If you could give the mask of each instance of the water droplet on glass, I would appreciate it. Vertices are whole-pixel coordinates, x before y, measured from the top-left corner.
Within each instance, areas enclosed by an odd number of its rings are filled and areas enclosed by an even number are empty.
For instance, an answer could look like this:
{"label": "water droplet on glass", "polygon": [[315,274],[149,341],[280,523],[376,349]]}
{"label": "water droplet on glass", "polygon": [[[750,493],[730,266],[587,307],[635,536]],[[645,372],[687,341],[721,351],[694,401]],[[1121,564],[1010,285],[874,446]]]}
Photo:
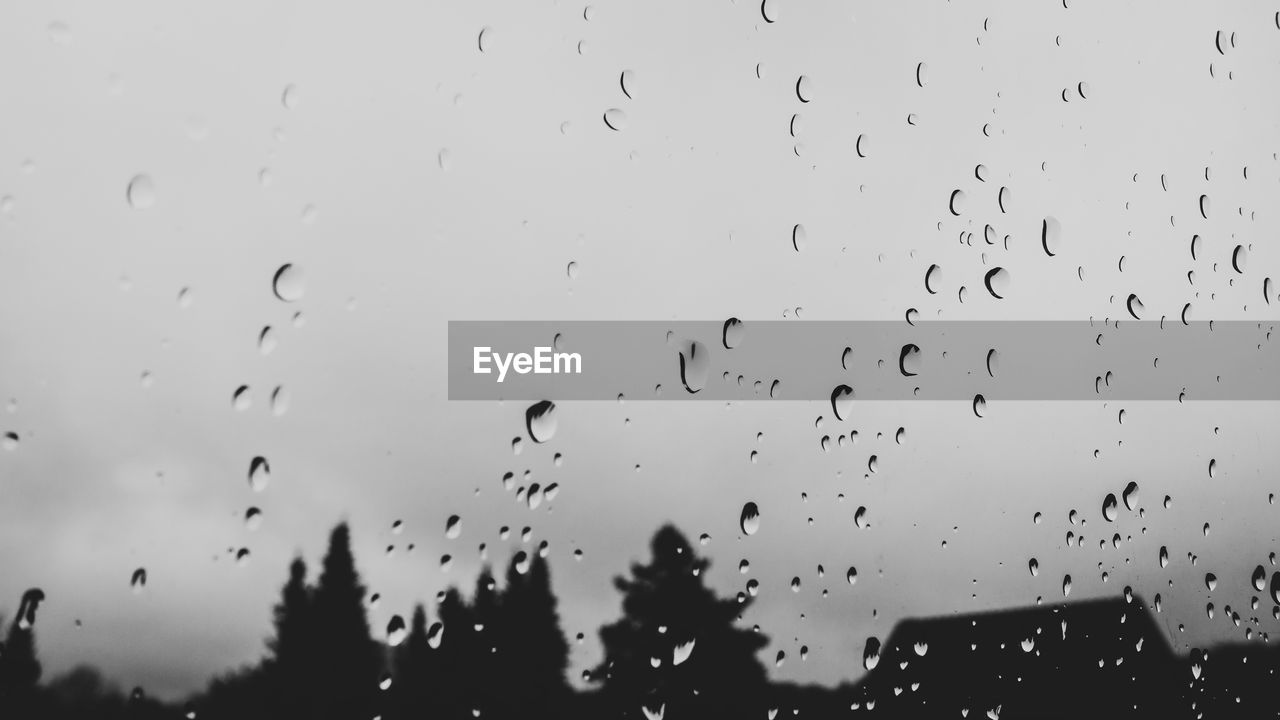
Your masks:
{"label": "water droplet on glass", "polygon": [[248,476],[250,488],[255,492],[261,492],[265,490],[270,480],[270,469],[268,461],[263,456],[256,456],[251,461]]}
{"label": "water droplet on glass", "polygon": [[916,81],[918,86],[922,88],[928,83],[928,65],[923,62],[919,62],[916,69]]}
{"label": "water droplet on glass", "polygon": [[760,524],[760,512],[755,502],[747,502],[742,509],[740,517],[740,526],[743,533],[748,536],[753,535],[758,531]]}
{"label": "water droplet on glass", "polygon": [[386,630],[387,644],[392,647],[398,646],[404,641],[407,636],[408,632],[406,624],[403,618],[399,615],[393,615],[389,621]]}
{"label": "water droplet on glass", "polygon": [[1143,304],[1136,294],[1130,294],[1127,299],[1126,304],[1128,311],[1133,318],[1140,319],[1140,315],[1145,309]]}
{"label": "water droplet on glass", "polygon": [[679,353],[679,368],[681,380],[686,390],[691,394],[697,393],[705,387],[710,369],[710,356],[705,346],[695,340],[685,344]]}
{"label": "water droplet on glass", "polygon": [[952,191],[949,200],[949,210],[953,216],[958,216],[962,214],[967,199],[967,195],[962,189],[956,189]]}
{"label": "water droplet on glass", "polygon": [[445,535],[446,539],[451,540],[457,539],[460,535],[462,531],[461,518],[457,515],[451,515],[446,522],[446,528]]}
{"label": "water droplet on glass", "polygon": [[936,294],[942,279],[942,271],[940,266],[936,264],[932,264],[926,271],[924,281],[926,290],[931,294]]}
{"label": "water droplet on glass", "polygon": [[905,377],[910,377],[918,375],[921,369],[922,361],[922,353],[920,348],[914,344],[906,344],[901,348],[899,360],[899,365],[900,373]]}
{"label": "water droplet on glass", "polygon": [[285,302],[295,302],[303,296],[305,288],[303,274],[300,268],[293,264],[284,264],[276,272],[273,278],[273,291],[276,297]]}
{"label": "water droplet on glass", "polygon": [[277,417],[286,413],[289,407],[290,401],[290,396],[286,389],[282,386],[278,386],[271,392],[271,406],[272,414]]}
{"label": "water droplet on glass", "polygon": [[832,392],[830,399],[833,411],[836,419],[842,421],[850,417],[852,411],[854,396],[853,389],[847,385],[842,384],[836,387]]}
{"label": "water droplet on glass", "polygon": [[250,388],[246,385],[242,385],[233,392],[233,408],[238,411],[245,411],[251,408],[252,400],[250,393]]}
{"label": "water droplet on glass", "polygon": [[1061,246],[1061,224],[1055,217],[1045,217],[1042,224],[1041,235],[1042,246],[1046,254],[1051,257],[1055,256],[1060,252]]}
{"label": "water droplet on glass", "polygon": [[544,400],[529,407],[526,411],[525,416],[526,424],[530,437],[537,443],[547,442],[554,436],[557,426],[556,406],[552,401]]}
{"label": "water droplet on glass", "polygon": [[623,110],[616,108],[605,110],[603,120],[607,127],[615,131],[621,131],[626,129],[628,125],[628,120],[626,114]]}
{"label": "water droplet on glass", "polygon": [[778,18],[779,0],[762,0],[761,7],[761,13],[765,21],[771,24],[777,21]]}
{"label": "water droplet on glass", "polygon": [[880,657],[881,642],[875,637],[868,637],[865,644],[864,649],[863,663],[865,670],[870,671],[874,669],[878,664]]}
{"label": "water droplet on glass", "polygon": [[739,346],[743,341],[745,334],[745,326],[737,317],[732,317],[725,321],[722,330],[722,344],[727,349],[733,349]]}
{"label": "water droplet on glass", "polygon": [[621,90],[628,99],[633,99],[632,93],[635,86],[635,75],[634,71],[628,69],[623,71],[620,76],[620,82]]}
{"label": "water droplet on glass", "polygon": [[813,83],[810,77],[806,75],[800,75],[797,80],[795,89],[797,97],[802,103],[807,103],[811,101],[813,96]]}
{"label": "water droplet on glass", "polygon": [[145,568],[137,568],[132,574],[130,581],[130,586],[135,594],[142,592],[147,582],[147,572]]}
{"label": "water droplet on glass", "polygon": [[1010,273],[1002,267],[996,267],[986,273],[984,283],[989,293],[994,297],[998,299],[1003,299],[1006,295],[1009,289],[1011,278]]}
{"label": "water droplet on glass", "polygon": [[1132,511],[1136,510],[1138,498],[1139,485],[1135,482],[1131,480],[1126,486],[1122,493],[1122,500],[1127,510]]}
{"label": "water droplet on glass", "polygon": [[284,108],[288,110],[295,109],[300,99],[300,95],[297,86],[293,84],[287,84],[281,95],[281,102]]}
{"label": "water droplet on glass", "polygon": [[128,184],[126,194],[129,205],[136,210],[145,210],[154,206],[156,199],[155,186],[150,176],[146,174],[140,174],[133,177]]}
{"label": "water droplet on glass", "polygon": [[1118,501],[1114,493],[1108,493],[1104,499],[1102,507],[1102,512],[1104,519],[1108,522],[1114,522],[1118,516]]}

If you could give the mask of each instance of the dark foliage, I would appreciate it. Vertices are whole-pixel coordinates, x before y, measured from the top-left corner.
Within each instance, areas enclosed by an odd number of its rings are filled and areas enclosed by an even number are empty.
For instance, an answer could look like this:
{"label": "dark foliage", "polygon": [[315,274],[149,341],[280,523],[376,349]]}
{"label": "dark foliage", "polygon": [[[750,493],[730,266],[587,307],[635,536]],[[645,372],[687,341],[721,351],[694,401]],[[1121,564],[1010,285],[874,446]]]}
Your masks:
{"label": "dark foliage", "polygon": [[542,557],[517,553],[500,583],[485,568],[469,598],[453,587],[439,595],[433,623],[425,606],[416,605],[405,641],[389,650],[371,637],[346,525],[334,528],[318,582],[311,586],[303,560],[294,560],[273,613],[274,631],[262,661],[215,679],[205,693],[178,708],[151,701],[140,687],[125,694],[84,665],[41,684],[42,668],[36,652],[35,619],[43,592],[27,591],[0,647],[0,720],[126,720],[231,719],[409,720],[627,718],[929,718],[933,717],[1066,718],[1085,717],[1200,718],[1275,717],[1280,651],[1256,644],[1195,650],[1189,658],[1176,656],[1141,600],[1129,597],[901,622],[887,638],[866,640],[864,679],[832,689],[770,682],[757,656],[768,640],[740,620],[748,601],[719,597],[704,583],[709,564],[673,526],[662,527],[652,539],[650,560],[614,582],[622,597],[623,616],[600,630],[605,659],[591,674],[593,688],[575,692],[567,681],[570,648],[563,635],[549,566]]}

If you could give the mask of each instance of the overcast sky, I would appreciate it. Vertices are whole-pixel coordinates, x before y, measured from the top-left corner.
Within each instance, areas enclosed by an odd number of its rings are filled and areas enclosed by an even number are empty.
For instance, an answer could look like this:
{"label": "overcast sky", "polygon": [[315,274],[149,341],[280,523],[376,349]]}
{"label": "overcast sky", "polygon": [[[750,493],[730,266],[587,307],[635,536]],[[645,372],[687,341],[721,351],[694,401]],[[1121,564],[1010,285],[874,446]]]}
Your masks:
{"label": "overcast sky", "polygon": [[[1277,320],[1280,297],[1264,303],[1264,277],[1280,277],[1277,213],[1280,32],[1272,5],[1147,2],[767,2],[728,2],[364,2],[22,2],[0,8],[0,330],[0,433],[14,433],[0,452],[0,607],[10,618],[24,588],[47,592],[36,629],[47,674],[90,661],[124,685],[169,698],[200,688],[210,675],[258,658],[289,559],[299,552],[315,565],[332,524],[350,520],[365,582],[384,599],[369,615],[375,631],[453,582],[471,587],[484,542],[497,566],[522,544],[546,542],[566,633],[587,635],[574,652],[574,675],[599,660],[595,629],[621,612],[609,578],[646,554],[649,535],[674,520],[714,561],[707,581],[728,595],[758,578],[761,593],[746,617],[789,656],[773,677],[828,683],[856,677],[866,636],[886,636],[898,618],[1062,600],[1062,576],[1073,576],[1072,599],[1134,591],[1165,598],[1160,621],[1178,647],[1244,636],[1204,604],[1229,605],[1274,634],[1268,602],[1250,612],[1249,572],[1277,549],[1276,403],[1129,403],[1076,402],[996,404],[979,420],[965,403],[878,403],[857,406],[858,444],[823,452],[818,440],[833,431],[826,403],[563,403],[554,440],[513,453],[525,405],[446,401],[445,322],[466,319],[723,320],[900,320],[908,308],[938,319],[1082,319],[1124,316],[1128,294],[1139,294],[1150,317],[1176,317],[1192,302],[1195,319]],[[555,500],[532,511],[501,486],[505,471],[562,487]],[[1103,521],[1102,498],[1136,480],[1144,513]],[[303,295],[289,304],[272,295],[273,274],[293,262]],[[1004,301],[982,291],[983,273],[998,264],[1012,274]],[[748,499],[761,507],[761,531],[743,537],[738,514]],[[1062,227],[1058,254],[1046,256],[1039,237],[1046,216]],[[270,483],[254,493],[247,474],[255,455],[270,460]],[[940,264],[939,293],[926,292],[925,271]],[[445,539],[445,519],[462,516],[461,537]],[[264,512],[257,531],[242,520],[251,505]],[[129,577],[142,566],[149,581],[135,594]],[[1202,577],[1211,570],[1222,580],[1210,599]],[[1242,273],[1230,264],[1237,244],[1247,251]],[[870,528],[854,525],[856,507],[867,506]],[[958,216],[948,206],[955,189],[966,195]]]}

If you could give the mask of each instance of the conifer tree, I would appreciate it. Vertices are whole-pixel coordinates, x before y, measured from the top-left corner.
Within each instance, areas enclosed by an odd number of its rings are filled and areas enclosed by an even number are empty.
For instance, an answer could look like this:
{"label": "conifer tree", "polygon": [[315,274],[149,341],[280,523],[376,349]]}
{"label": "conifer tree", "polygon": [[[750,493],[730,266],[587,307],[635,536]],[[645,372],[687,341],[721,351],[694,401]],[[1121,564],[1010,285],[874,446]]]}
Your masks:
{"label": "conifer tree", "polygon": [[624,617],[600,630],[605,656],[593,677],[602,683],[606,701],[620,718],[643,718],[645,707],[654,712],[662,707],[666,720],[764,716],[760,695],[765,687],[766,674],[755,654],[767,644],[766,637],[737,625],[737,619],[748,604],[718,597],[703,582],[710,561],[698,557],[680,532],[669,525],[658,530],[651,543],[652,559],[647,565],[633,564],[630,578],[616,578],[615,585],[622,592]]}

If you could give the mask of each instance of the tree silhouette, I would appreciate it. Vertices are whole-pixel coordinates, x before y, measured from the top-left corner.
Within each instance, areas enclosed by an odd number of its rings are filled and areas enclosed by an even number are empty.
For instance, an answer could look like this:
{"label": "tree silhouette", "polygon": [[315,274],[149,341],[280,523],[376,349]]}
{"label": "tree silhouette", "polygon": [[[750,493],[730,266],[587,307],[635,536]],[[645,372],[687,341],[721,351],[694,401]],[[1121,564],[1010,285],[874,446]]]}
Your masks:
{"label": "tree silhouette", "polygon": [[39,694],[38,684],[43,668],[36,656],[34,629],[37,607],[44,598],[43,592],[38,589],[29,589],[22,597],[19,609],[9,628],[0,656],[0,710],[6,711],[0,714],[9,717],[22,717],[37,713]]}
{"label": "tree silhouette", "polygon": [[318,642],[308,645],[311,659],[307,664],[307,684],[317,703],[315,717],[343,720],[371,717],[379,675],[383,665],[381,647],[371,638],[364,606],[365,589],[359,580],[350,546],[350,532],[344,522],[333,529],[319,580],[313,595],[311,623],[303,624],[314,628],[312,634]]}
{"label": "tree silhouette", "polygon": [[469,683],[473,678],[471,663],[475,650],[474,616],[456,588],[450,588],[439,602],[438,615],[443,628],[439,650],[439,673],[434,692],[430,692],[431,717],[451,720],[472,717],[472,711],[478,699]]}
{"label": "tree silhouette", "polygon": [[306,583],[307,568],[302,558],[295,558],[290,567],[290,576],[282,591],[280,603],[273,610],[275,635],[268,643],[271,655],[266,672],[272,676],[270,706],[275,713],[282,716],[301,715],[308,711],[311,700],[310,676],[315,671],[312,666],[316,659],[315,646],[319,638],[320,629],[315,625],[312,590]]}
{"label": "tree silhouette", "polygon": [[528,717],[551,718],[564,716],[571,693],[566,677],[569,660],[569,648],[560,626],[556,599],[552,591],[549,566],[541,556],[535,555],[525,572],[520,572],[519,558],[513,558],[507,570],[499,623],[495,629],[500,638],[498,657],[499,676],[503,678],[504,688],[500,695],[504,718]]}
{"label": "tree silhouette", "polygon": [[398,718],[420,718],[432,715],[431,694],[439,681],[439,652],[431,647],[426,610],[422,604],[417,604],[413,613],[409,633],[404,642],[396,650],[394,657],[395,680],[393,685],[394,715]]}
{"label": "tree silhouette", "polygon": [[633,565],[630,578],[617,577],[614,584],[623,594],[624,617],[600,630],[605,657],[592,676],[603,684],[604,700],[617,717],[638,718],[661,709],[666,719],[762,716],[761,697],[766,684],[766,672],[754,654],[767,644],[767,638],[755,632],[734,625],[747,603],[718,597],[704,585],[704,574],[710,562],[695,555],[691,546],[678,530],[668,524],[657,531],[651,542],[652,559],[648,565]]}

